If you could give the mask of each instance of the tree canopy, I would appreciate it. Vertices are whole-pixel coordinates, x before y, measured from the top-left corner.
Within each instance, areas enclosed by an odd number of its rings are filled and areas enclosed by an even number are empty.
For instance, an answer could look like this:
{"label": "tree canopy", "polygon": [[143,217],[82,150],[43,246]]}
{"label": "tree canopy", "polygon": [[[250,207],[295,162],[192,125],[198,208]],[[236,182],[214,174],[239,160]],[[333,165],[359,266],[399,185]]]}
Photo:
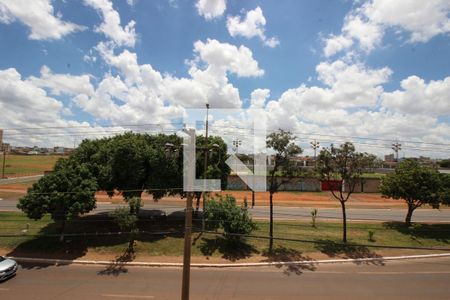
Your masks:
{"label": "tree canopy", "polygon": [[445,160],[441,160],[439,164],[441,166],[439,167],[446,168],[450,168],[450,159],[443,159]]}
{"label": "tree canopy", "polygon": [[411,218],[414,210],[419,207],[425,204],[429,204],[434,208],[439,208],[440,204],[449,204],[449,195],[450,183],[447,175],[440,175],[436,169],[426,166],[420,165],[418,161],[406,159],[398,164],[394,172],[387,175],[382,181],[380,189],[381,193],[386,197],[404,200],[408,206],[408,210],[405,222],[407,226],[411,225]]}
{"label": "tree canopy", "polygon": [[[51,174],[43,177],[31,188],[26,196],[21,199],[19,207],[27,213],[32,218],[41,218],[46,212],[64,220],[78,214],[86,213],[95,208],[95,191],[106,191],[110,197],[119,192],[127,202],[134,197],[140,198],[143,192],[151,194],[156,201],[167,194],[183,194],[183,169],[182,138],[176,135],[151,135],[128,132],[124,134],[96,140],[84,140],[74,152],[69,159],[59,161]],[[225,163],[226,157],[226,145],[221,138],[212,136],[208,140],[209,145],[216,144],[221,151],[207,151],[211,157],[208,166],[208,178],[220,178],[225,186],[229,168]],[[198,151],[198,161],[205,155],[204,151]],[[197,161],[197,168],[203,169],[203,163]],[[130,211],[137,213],[137,209],[130,204]],[[201,136],[196,144],[201,145],[202,141]],[[204,173],[197,170],[197,176]]]}
{"label": "tree canopy", "polygon": [[74,159],[60,159],[56,164],[52,173],[43,177],[29,189],[26,195],[20,199],[17,207],[25,212],[28,217],[36,220],[42,218],[43,214],[50,213],[53,220],[67,220],[88,212],[95,208],[95,193],[98,187],[96,179],[90,171],[86,164],[78,164]]}

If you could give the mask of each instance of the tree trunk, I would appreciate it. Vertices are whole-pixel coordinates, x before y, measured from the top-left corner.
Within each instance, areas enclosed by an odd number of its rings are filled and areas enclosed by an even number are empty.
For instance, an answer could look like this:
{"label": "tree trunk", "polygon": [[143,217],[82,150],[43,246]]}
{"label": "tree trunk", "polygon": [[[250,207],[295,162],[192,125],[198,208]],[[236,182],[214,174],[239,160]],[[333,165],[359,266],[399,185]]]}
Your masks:
{"label": "tree trunk", "polygon": [[341,201],[340,201],[342,209],[343,225],[343,242],[345,243],[347,242],[347,238],[346,215],[346,211],[345,202]]}
{"label": "tree trunk", "polygon": [[135,209],[134,204],[133,206],[130,202],[129,204],[130,214],[131,215],[135,214]]}
{"label": "tree trunk", "polygon": [[270,193],[270,215],[269,234],[270,238],[269,247],[269,253],[272,253],[273,247],[273,193]]}
{"label": "tree trunk", "polygon": [[66,221],[64,218],[62,221],[60,233],[60,242],[63,242],[64,240],[64,233],[66,225]]}
{"label": "tree trunk", "polygon": [[127,250],[127,254],[130,255],[133,253],[134,253],[134,245],[135,241],[134,237],[131,237],[129,241]]}
{"label": "tree trunk", "polygon": [[409,227],[410,225],[411,227],[411,220],[413,212],[415,208],[413,204],[409,204],[408,202],[408,209],[405,221],[405,225]]}

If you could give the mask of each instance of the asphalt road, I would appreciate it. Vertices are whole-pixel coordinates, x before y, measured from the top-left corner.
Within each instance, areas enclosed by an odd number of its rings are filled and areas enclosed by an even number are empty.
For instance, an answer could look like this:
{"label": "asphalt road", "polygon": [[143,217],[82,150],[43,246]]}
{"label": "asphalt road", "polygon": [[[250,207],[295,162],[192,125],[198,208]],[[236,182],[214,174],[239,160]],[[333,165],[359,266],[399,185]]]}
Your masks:
{"label": "asphalt road", "polygon": [[17,183],[28,182],[32,181],[36,181],[42,177],[44,176],[42,175],[35,175],[31,176],[28,176],[20,177],[5,179],[0,179],[0,185],[5,185]]}
{"label": "asphalt road", "polygon": [[[347,209],[347,220],[387,221],[404,221],[406,214],[406,209],[380,209],[376,208],[368,209],[353,209]],[[298,207],[274,206],[274,218],[278,220],[311,220],[310,212],[312,208]],[[450,222],[450,209],[444,209],[440,210],[434,209],[419,208],[413,213],[413,222]],[[157,203],[149,202],[144,205],[143,210],[153,214],[165,214],[167,215],[175,213],[182,214],[184,208],[179,205],[168,205],[162,202]],[[342,216],[341,208],[320,208],[318,211],[318,220],[340,220]],[[269,217],[269,207],[265,206],[256,206],[249,209],[251,215],[255,218],[265,219]],[[93,213],[106,212],[111,211],[119,206],[123,206],[126,204],[113,204],[101,202],[97,202],[97,208]],[[16,207],[17,201],[9,200],[0,200],[0,211],[19,211]]]}
{"label": "asphalt road", "polygon": [[[389,262],[384,265],[362,265],[348,264],[320,265],[309,270],[305,268],[270,267],[246,269],[192,269],[191,274],[191,299],[335,299],[409,299],[450,299],[450,258]],[[181,269],[152,268],[113,266],[28,266],[21,267],[16,277],[0,284],[0,299],[52,300],[77,299],[180,299],[181,281]]]}

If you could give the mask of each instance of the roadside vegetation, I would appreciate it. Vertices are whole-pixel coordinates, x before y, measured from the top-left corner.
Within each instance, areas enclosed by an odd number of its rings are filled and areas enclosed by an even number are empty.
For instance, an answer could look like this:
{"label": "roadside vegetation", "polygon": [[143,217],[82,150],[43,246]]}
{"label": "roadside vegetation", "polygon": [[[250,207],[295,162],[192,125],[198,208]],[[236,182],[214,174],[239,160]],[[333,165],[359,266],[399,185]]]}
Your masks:
{"label": "roadside vegetation", "polygon": [[410,226],[413,212],[418,208],[426,204],[430,205],[433,208],[438,209],[442,204],[446,205],[450,204],[450,175],[439,174],[436,169],[429,167],[420,165],[417,161],[411,160],[405,160],[398,165],[394,173],[388,174],[382,181],[380,189],[383,195],[395,199],[400,199],[406,202],[407,206],[407,212],[405,220],[405,225]]}
{"label": "roadside vegetation", "polygon": [[[184,220],[177,214],[166,216],[162,215],[158,217],[154,211],[151,215],[143,209],[137,221],[138,234],[134,229],[130,231],[125,227],[119,226],[113,216],[106,214],[89,215],[66,222],[65,229],[65,242],[60,241],[61,222],[53,222],[48,214],[38,221],[31,221],[22,213],[0,213],[0,248],[8,255],[21,255],[32,254],[71,259],[83,257],[86,253],[118,255],[128,251],[132,235],[134,254],[148,256],[181,256],[183,248],[183,228]],[[416,223],[409,227],[401,223],[363,223],[349,222],[346,227],[349,235],[347,246],[341,243],[342,228],[339,222],[317,220],[314,228],[310,221],[281,221],[274,223],[274,242],[273,249],[277,254],[281,248],[287,253],[321,253],[331,257],[351,254],[360,257],[371,257],[386,249],[375,247],[384,246],[414,248],[427,248],[429,253],[433,249],[450,249],[450,224],[420,224]],[[269,256],[268,237],[269,221],[255,221],[255,228],[249,235],[255,237],[244,237],[233,243],[228,243],[223,229],[219,228],[217,233],[199,233],[194,230],[201,230],[201,219],[194,219],[194,228],[192,254],[198,257],[213,257],[224,258],[232,261],[257,256]]]}
{"label": "roadside vegetation", "polygon": [[[96,140],[84,140],[69,158],[58,160],[51,174],[43,177],[29,188],[26,195],[19,200],[18,207],[26,214],[0,213],[0,248],[9,251],[8,255],[19,256],[24,254],[58,256],[70,259],[82,257],[88,253],[121,254],[129,260],[139,253],[152,256],[181,256],[183,250],[184,210],[167,215],[164,211],[141,208],[143,194],[149,194],[156,201],[167,195],[185,196],[183,189],[183,150],[181,137],[174,135],[149,135],[129,133]],[[362,179],[364,172],[372,167],[375,157],[366,153],[356,152],[352,143],[321,149],[316,166],[316,174],[330,186],[329,198],[335,198],[342,209],[342,220],[325,220],[312,211],[311,222],[275,222],[273,218],[273,197],[280,198],[279,187],[289,182],[295,175],[296,166],[291,158],[301,153],[302,149],[295,144],[295,135],[281,130],[267,136],[266,144],[275,152],[274,166],[268,179],[268,198],[270,209],[270,221],[254,221],[248,215],[246,202],[229,195],[219,195],[205,203],[205,213],[195,212],[193,226],[193,255],[201,257],[220,257],[231,260],[260,256],[284,260],[284,254],[299,258],[301,253],[321,253],[329,256],[376,257],[379,250],[399,247],[407,249],[449,250],[450,224],[411,224],[410,217],[415,208],[427,204],[437,207],[450,203],[450,177],[407,161],[398,165],[397,171],[383,178],[383,192],[385,196],[404,200],[412,207],[405,223],[355,223],[346,221],[346,204]],[[220,178],[224,189],[230,169],[225,162],[227,158],[227,144],[219,137],[210,137],[207,144],[204,138],[197,139],[196,174],[208,178]],[[87,214],[96,207],[96,192],[104,192],[111,197],[119,194],[124,200],[124,207],[110,213]],[[205,155],[209,155],[209,165],[204,165]],[[277,173],[284,176],[277,179]]]}
{"label": "roadside vegetation", "polygon": [[[349,199],[352,193],[354,193],[356,185],[360,182],[363,171],[368,168],[371,168],[376,157],[367,153],[360,153],[356,151],[354,145],[351,143],[345,143],[337,147],[331,145],[330,149],[324,148],[321,150],[319,155],[316,168],[319,175],[322,180],[326,180],[330,185],[330,191],[334,198],[340,202],[342,210],[343,232],[342,242],[347,243],[347,236],[346,203]],[[336,182],[339,178],[343,182]]]}

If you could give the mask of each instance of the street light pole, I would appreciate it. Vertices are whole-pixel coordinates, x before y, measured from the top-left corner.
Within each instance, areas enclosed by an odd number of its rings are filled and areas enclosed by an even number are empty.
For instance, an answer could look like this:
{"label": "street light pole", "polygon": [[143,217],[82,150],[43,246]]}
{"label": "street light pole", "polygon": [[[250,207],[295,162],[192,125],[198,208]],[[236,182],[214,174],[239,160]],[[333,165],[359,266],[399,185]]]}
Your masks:
{"label": "street light pole", "polygon": [[3,157],[2,172],[2,179],[5,178],[5,171],[6,155],[6,150],[7,149],[3,148]]}
{"label": "street light pole", "polygon": [[396,142],[392,144],[392,148],[396,154],[396,161],[398,164],[398,153],[401,149],[401,144],[397,143],[399,142],[397,140]]}
{"label": "street light pole", "polygon": [[311,145],[314,150],[314,156],[315,166],[316,164],[316,150],[319,148],[320,142],[318,142],[315,140],[309,143],[311,144]]}
{"label": "street light pole", "polygon": [[[210,104],[206,103],[206,114],[205,133],[205,147],[204,154],[205,152],[204,161],[204,178],[205,180],[207,176],[207,172],[208,154],[208,119],[209,105]],[[204,203],[202,204],[204,205]],[[202,207],[204,208],[204,206]]]}
{"label": "street light pole", "polygon": [[[238,149],[241,144],[242,146],[242,141],[238,139],[234,140],[233,141],[233,145],[235,148],[235,154],[237,158],[238,155]],[[237,159],[236,162],[235,167],[236,173],[237,171]]]}
{"label": "street light pole", "polygon": [[[210,104],[206,103],[206,114],[205,133],[205,137],[204,156],[204,180],[206,180],[207,176],[208,155],[208,120],[209,114],[208,116],[209,109],[209,105]],[[205,191],[203,191],[202,208],[203,213],[202,216],[202,229],[204,232],[205,228],[205,221],[204,216],[205,206],[206,196]],[[206,189],[206,186],[203,188]]]}

